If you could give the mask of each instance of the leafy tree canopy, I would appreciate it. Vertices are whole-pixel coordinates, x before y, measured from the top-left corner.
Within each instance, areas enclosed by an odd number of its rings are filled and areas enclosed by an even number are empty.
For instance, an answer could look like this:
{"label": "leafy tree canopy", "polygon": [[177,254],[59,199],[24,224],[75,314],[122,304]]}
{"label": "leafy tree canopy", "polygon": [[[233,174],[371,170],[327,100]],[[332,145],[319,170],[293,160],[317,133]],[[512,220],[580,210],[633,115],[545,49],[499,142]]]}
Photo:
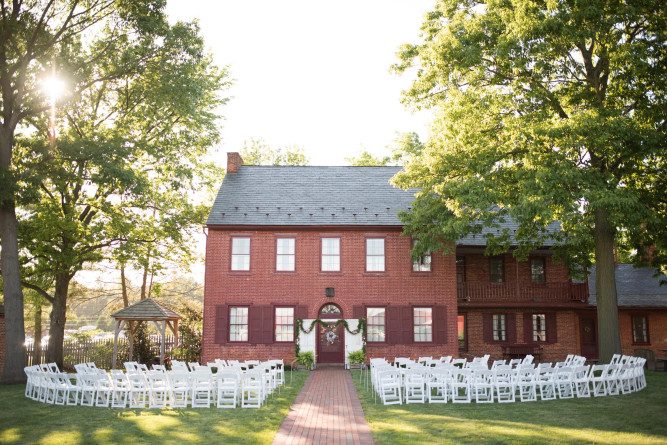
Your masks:
{"label": "leafy tree canopy", "polygon": [[276,149],[271,148],[263,139],[259,139],[251,138],[250,141],[245,141],[240,153],[245,165],[272,165],[276,166],[280,165],[303,166],[308,165],[309,161],[305,155],[302,147],[292,145]]}
{"label": "leafy tree canopy", "polygon": [[[584,264],[590,263],[594,251],[598,277],[598,312],[604,307],[606,321],[617,310],[613,270],[613,243],[631,245],[640,261],[645,248],[655,244],[654,267],[664,260],[666,226],[664,190],[666,142],[667,10],[659,1],[538,1],[516,0],[487,2],[440,0],[423,22],[421,43],[402,45],[395,71],[399,73],[416,68],[416,78],[404,97],[406,105],[437,110],[429,138],[420,154],[407,163],[405,172],[395,178],[396,185],[421,189],[411,213],[405,214],[406,230],[420,239],[416,254],[444,247],[451,241],[511,219],[520,224],[515,233],[507,231],[488,238],[488,249],[492,254],[518,245],[514,253],[521,258],[538,246],[558,244],[570,258]],[[600,335],[618,338],[617,326],[609,331],[601,330]],[[552,234],[548,227],[558,220],[561,229]],[[601,358],[609,357],[611,350],[601,345]]]}
{"label": "leafy tree canopy", "polygon": [[362,150],[358,155],[352,157],[348,157],[344,158],[347,163],[352,166],[385,166],[390,165],[391,157],[388,156],[376,157],[372,154],[366,150]]}

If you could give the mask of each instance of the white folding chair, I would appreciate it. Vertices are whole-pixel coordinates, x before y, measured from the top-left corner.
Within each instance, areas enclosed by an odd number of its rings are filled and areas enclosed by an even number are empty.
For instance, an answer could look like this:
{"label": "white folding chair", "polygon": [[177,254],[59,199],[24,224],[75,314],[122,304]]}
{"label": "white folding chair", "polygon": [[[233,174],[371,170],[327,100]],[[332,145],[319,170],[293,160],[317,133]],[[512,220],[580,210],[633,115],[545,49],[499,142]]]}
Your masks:
{"label": "white folding chair", "polygon": [[235,408],[238,403],[238,397],[240,390],[240,376],[237,372],[231,371],[220,371],[216,374],[217,380],[217,408]]}
{"label": "white folding chair", "polygon": [[170,404],[172,408],[187,407],[190,393],[190,377],[188,372],[184,370],[176,371],[172,370],[167,373],[167,376],[169,384],[171,397]]}
{"label": "white folding chair", "polygon": [[472,370],[472,389],[475,400],[478,403],[493,403],[494,399],[494,393],[493,372],[487,369],[480,369],[482,368]]}
{"label": "white folding chair", "polygon": [[112,397],[113,383],[109,375],[104,370],[100,370],[103,372],[97,372],[93,374],[95,377],[96,393],[95,404],[96,406],[109,407]]}
{"label": "white folding chair", "polygon": [[519,397],[522,402],[533,401],[537,401],[537,393],[535,377],[538,371],[534,368],[524,366],[517,369],[517,376],[516,385],[519,393]]}
{"label": "white folding chair", "polygon": [[549,368],[543,367],[537,369],[536,378],[536,386],[541,400],[554,400],[556,397],[556,391],[554,378],[555,374],[555,368]]}
{"label": "white folding chair", "polygon": [[241,388],[241,404],[242,408],[260,408],[263,402],[264,396],[264,377],[262,372],[258,368],[248,369],[242,377]]}
{"label": "white folding chair", "polygon": [[590,397],[590,385],[589,378],[590,366],[586,365],[582,366],[577,366],[573,368],[573,382],[575,390],[576,396],[579,398],[585,398]]}
{"label": "white folding chair", "polygon": [[416,368],[410,368],[405,371],[404,379],[405,397],[405,404],[416,403],[424,403],[426,394],[425,393],[426,378],[424,369]]}
{"label": "white folding chair", "polygon": [[564,366],[556,369],[554,378],[558,396],[562,399],[574,398],[575,390],[573,374],[573,368],[568,366]]}
{"label": "white folding chair", "polygon": [[499,403],[510,403],[515,402],[516,387],[515,376],[515,370],[510,371],[508,370],[502,370],[496,369],[494,372],[493,384],[495,389],[497,399]]}
{"label": "white folding chair", "polygon": [[449,371],[441,367],[430,370],[427,378],[426,385],[428,396],[428,403],[446,403],[448,398],[448,379]]}
{"label": "white folding chair", "polygon": [[401,372],[397,369],[386,369],[377,373],[377,379],[378,391],[380,398],[384,405],[398,404],[402,404],[401,386]]}
{"label": "white folding chair", "polygon": [[111,401],[111,406],[115,408],[125,408],[127,405],[128,393],[130,388],[130,384],[125,374],[122,370],[111,369],[110,374],[113,387]]}
{"label": "white folding chair", "polygon": [[130,371],[127,375],[130,385],[130,389],[128,393],[129,403],[129,408],[145,408],[148,401],[148,384],[144,373],[140,371]]}
{"label": "white folding chair", "polygon": [[212,374],[208,371],[202,370],[200,371],[196,370],[191,373],[191,406],[194,408],[206,408],[210,407],[214,387]]}
{"label": "white folding chair", "polygon": [[451,372],[451,381],[450,385],[451,389],[451,399],[453,403],[471,403],[471,370],[467,368],[454,368]]}
{"label": "white folding chair", "polygon": [[154,370],[148,372],[146,375],[148,383],[149,399],[149,408],[166,408],[167,404],[170,400],[170,386],[166,373],[160,370]]}

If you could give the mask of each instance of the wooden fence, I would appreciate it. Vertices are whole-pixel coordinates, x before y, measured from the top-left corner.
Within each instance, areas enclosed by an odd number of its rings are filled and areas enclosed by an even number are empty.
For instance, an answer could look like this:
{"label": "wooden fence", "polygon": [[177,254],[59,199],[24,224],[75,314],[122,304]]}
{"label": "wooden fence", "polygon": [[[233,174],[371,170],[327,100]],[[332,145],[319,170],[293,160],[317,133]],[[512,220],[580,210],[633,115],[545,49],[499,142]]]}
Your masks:
{"label": "wooden fence", "polygon": [[[98,368],[110,369],[112,364],[113,356],[113,347],[114,343],[113,339],[108,339],[104,340],[89,340],[82,342],[71,341],[67,340],[64,344],[64,368],[73,368],[75,364],[87,362],[94,362]],[[128,360],[129,343],[127,338],[118,338],[118,364]],[[26,361],[28,366],[33,365],[35,356],[35,344],[30,344],[25,347],[26,351]],[[159,357],[160,353],[160,344],[159,340],[151,339],[150,344],[151,357]],[[174,336],[165,336],[165,355],[169,356],[174,346]],[[45,363],[47,344],[43,343],[41,346],[41,358],[40,363]],[[134,356],[134,360],[146,362],[146,357],[139,360]]]}

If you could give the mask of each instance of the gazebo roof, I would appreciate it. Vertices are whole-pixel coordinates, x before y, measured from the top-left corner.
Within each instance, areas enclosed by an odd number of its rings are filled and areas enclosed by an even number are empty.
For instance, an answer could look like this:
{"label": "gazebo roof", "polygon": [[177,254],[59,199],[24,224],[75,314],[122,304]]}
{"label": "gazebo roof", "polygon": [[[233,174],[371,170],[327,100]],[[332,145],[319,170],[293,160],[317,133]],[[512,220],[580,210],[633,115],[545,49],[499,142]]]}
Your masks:
{"label": "gazebo roof", "polygon": [[135,320],[174,320],[183,319],[180,315],[168,308],[150,298],[147,298],[129,306],[111,315],[114,319]]}

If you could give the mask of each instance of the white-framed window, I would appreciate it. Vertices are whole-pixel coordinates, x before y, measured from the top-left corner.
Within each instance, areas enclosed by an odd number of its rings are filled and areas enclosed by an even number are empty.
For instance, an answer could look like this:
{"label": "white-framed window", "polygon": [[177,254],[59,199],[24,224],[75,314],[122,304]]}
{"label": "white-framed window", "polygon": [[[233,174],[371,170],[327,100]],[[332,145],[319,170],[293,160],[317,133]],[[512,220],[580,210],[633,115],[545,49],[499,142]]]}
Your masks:
{"label": "white-framed window", "polygon": [[[426,272],[431,271],[431,254],[430,252],[420,257],[413,262],[413,271],[420,272]],[[415,243],[416,245],[417,240],[412,240],[412,246],[414,249]]]}
{"label": "white-framed window", "polygon": [[250,270],[250,237],[233,237],[232,242],[231,270],[236,271],[246,271]]}
{"label": "white-framed window", "polygon": [[385,240],[381,238],[366,238],[366,271],[373,272],[383,272],[385,269]]}
{"label": "white-framed window", "polygon": [[414,342],[433,342],[433,325],[432,308],[413,308]]}
{"label": "white-framed window", "polygon": [[367,323],[367,341],[372,342],[384,342],[386,339],[386,326],[385,319],[386,309],[383,307],[369,307],[366,309]]}
{"label": "white-framed window", "polygon": [[633,343],[642,344],[649,344],[648,327],[648,318],[644,315],[632,315],[632,323]]}
{"label": "white-framed window", "polygon": [[278,238],[276,241],[276,271],[295,271],[295,238]]}
{"label": "white-framed window", "polygon": [[230,342],[248,342],[248,307],[230,307],[229,329],[230,333],[229,338]]}
{"label": "white-framed window", "polygon": [[275,307],[275,342],[292,342],[294,339],[294,307]]}
{"label": "white-framed window", "polygon": [[506,318],[505,314],[493,314],[492,319],[493,341],[506,341]]}
{"label": "white-framed window", "polygon": [[536,258],[531,258],[530,262],[531,266],[531,282],[537,284],[546,283],[545,268],[545,259],[542,257],[534,257]]}
{"label": "white-framed window", "polygon": [[321,271],[340,271],[340,238],[322,238],[322,246]]}
{"label": "white-framed window", "polygon": [[533,314],[532,316],[533,330],[532,328],[533,334],[533,341],[538,342],[546,342],[546,318],[545,314]]}

